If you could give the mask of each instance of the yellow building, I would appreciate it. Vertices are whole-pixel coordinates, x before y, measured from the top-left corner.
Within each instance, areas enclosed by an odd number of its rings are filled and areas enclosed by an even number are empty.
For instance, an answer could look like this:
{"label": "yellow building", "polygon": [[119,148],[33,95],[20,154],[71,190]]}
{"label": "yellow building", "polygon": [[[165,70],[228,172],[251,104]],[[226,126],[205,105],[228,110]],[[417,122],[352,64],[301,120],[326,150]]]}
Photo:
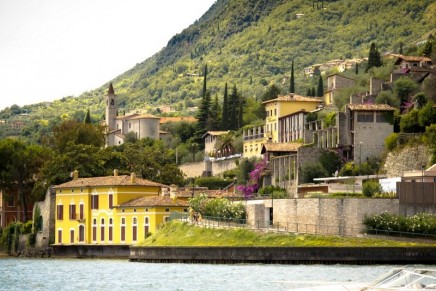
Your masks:
{"label": "yellow building", "polygon": [[114,176],[87,178],[78,178],[78,171],[74,172],[73,180],[54,187],[56,194],[55,237],[55,244],[94,244],[98,245],[133,244],[140,241],[150,232],[154,232],[157,226],[167,220],[173,211],[187,212],[187,203],[183,201],[178,201],[162,195],[162,188],[166,188],[166,185],[134,177],[135,175],[119,175],[115,169]]}
{"label": "yellow building", "polygon": [[309,112],[315,110],[322,102],[319,98],[311,97],[305,97],[291,93],[284,96],[279,96],[278,98],[270,100],[263,102],[266,111],[265,134],[269,141],[274,142],[280,142],[279,133],[282,131],[279,127],[279,118],[301,111]]}

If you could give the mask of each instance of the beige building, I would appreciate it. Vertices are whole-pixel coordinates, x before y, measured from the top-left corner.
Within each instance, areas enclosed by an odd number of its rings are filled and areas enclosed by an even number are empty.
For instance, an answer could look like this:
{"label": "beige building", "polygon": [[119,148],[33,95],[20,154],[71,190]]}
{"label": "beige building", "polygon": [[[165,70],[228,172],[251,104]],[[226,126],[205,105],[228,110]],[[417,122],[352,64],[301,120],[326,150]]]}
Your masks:
{"label": "beige building", "polygon": [[118,110],[116,103],[116,95],[111,82],[106,98],[106,118],[105,122],[107,127],[106,132],[106,146],[114,146],[123,144],[127,134],[129,133],[133,133],[136,139],[148,138],[159,139],[160,137],[160,118],[152,115],[129,114],[131,115],[118,116],[117,110]]}

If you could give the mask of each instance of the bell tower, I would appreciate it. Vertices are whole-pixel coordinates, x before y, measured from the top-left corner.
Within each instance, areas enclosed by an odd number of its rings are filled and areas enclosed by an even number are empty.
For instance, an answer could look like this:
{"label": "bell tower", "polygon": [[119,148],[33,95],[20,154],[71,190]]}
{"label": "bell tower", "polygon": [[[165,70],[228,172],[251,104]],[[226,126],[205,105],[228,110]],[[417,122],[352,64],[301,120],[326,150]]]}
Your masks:
{"label": "bell tower", "polygon": [[108,132],[116,129],[116,124],[115,120],[117,115],[116,96],[114,92],[113,86],[111,82],[109,86],[108,92],[105,98],[106,102],[106,114],[105,116],[107,128]]}

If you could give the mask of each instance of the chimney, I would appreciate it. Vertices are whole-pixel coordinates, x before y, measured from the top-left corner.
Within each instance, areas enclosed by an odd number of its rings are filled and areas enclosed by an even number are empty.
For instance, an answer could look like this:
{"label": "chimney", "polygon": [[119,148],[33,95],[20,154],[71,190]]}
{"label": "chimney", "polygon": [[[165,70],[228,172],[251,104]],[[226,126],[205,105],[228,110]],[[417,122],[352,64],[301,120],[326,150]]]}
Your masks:
{"label": "chimney", "polygon": [[73,181],[78,179],[79,175],[79,174],[78,170],[74,170],[73,175]]}
{"label": "chimney", "polygon": [[170,198],[176,198],[178,193],[178,186],[174,184],[173,184],[169,186],[170,188]]}
{"label": "chimney", "polygon": [[116,169],[114,169],[114,176],[118,176],[118,170]]}
{"label": "chimney", "polygon": [[130,181],[133,185],[135,183],[136,175],[134,172],[132,173],[131,173],[130,177]]}

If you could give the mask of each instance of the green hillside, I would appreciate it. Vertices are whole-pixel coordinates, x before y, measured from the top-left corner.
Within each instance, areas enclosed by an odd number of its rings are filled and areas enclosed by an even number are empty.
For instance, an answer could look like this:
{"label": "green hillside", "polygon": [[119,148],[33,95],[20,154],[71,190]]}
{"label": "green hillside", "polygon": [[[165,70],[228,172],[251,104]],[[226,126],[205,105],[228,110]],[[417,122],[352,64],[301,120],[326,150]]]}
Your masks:
{"label": "green hillside", "polygon": [[[196,22],[169,40],[167,46],[153,56],[112,80],[120,101],[121,110],[146,109],[153,113],[157,105],[172,105],[181,114],[185,114],[188,108],[199,105],[203,65],[208,64],[208,88],[214,97],[217,93],[221,99],[225,82],[236,85],[245,97],[259,98],[265,90],[265,86],[273,82],[287,92],[288,84],[282,82],[290,73],[292,59],[295,63],[296,93],[305,95],[309,87],[313,86],[315,80],[304,77],[303,68],[310,65],[334,59],[357,58],[367,57],[371,42],[376,42],[380,52],[398,52],[402,42],[406,51],[436,31],[436,2],[432,0],[340,0],[336,1],[282,0],[217,0],[215,4]],[[63,118],[83,118],[87,109],[91,110],[94,121],[103,120],[104,108],[103,97],[107,88],[107,83],[97,90],[83,93],[80,97],[65,97],[48,106],[42,104],[2,110],[0,119],[9,119],[25,112],[21,119],[30,120],[24,135],[32,135],[34,131],[41,131]]]}

